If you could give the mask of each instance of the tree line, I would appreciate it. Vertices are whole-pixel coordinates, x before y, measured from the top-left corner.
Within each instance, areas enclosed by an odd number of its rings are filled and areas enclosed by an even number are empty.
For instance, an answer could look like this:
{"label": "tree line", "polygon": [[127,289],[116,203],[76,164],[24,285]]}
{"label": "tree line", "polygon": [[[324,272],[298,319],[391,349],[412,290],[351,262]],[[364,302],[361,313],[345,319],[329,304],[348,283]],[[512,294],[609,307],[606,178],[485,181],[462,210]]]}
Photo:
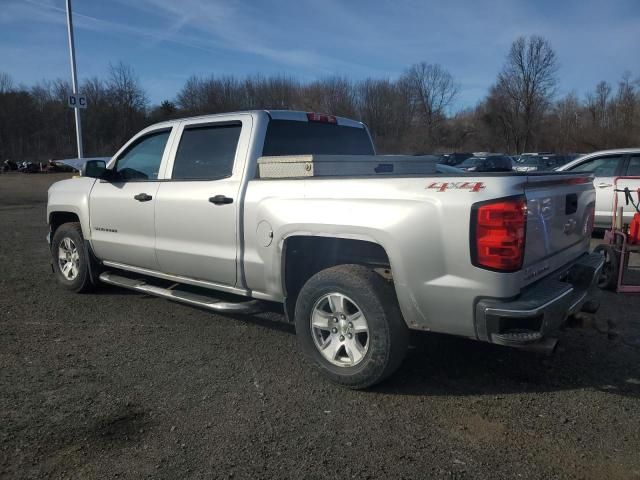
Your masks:
{"label": "tree line", "polygon": [[[148,125],[164,120],[193,115],[255,109],[290,109],[320,112],[360,119],[368,126],[381,153],[418,153],[460,151],[497,151],[509,153],[528,151],[551,151],[561,153],[581,153],[605,148],[640,146],[640,80],[625,72],[615,86],[603,81],[581,99],[574,92],[558,97],[558,59],[549,42],[540,36],[519,37],[510,47],[501,70],[486,96],[473,107],[451,112],[461,88],[451,74],[441,65],[422,62],[409,67],[396,80],[369,78],[357,81],[338,76],[307,82],[286,75],[268,76],[256,75],[240,78],[232,75],[189,78],[174,98],[152,105],[133,68],[123,63],[111,64],[105,78],[91,77],[81,84],[80,91],[87,96],[89,108],[82,111],[85,156],[110,156],[133,134]],[[67,94],[71,91],[69,82],[62,80],[44,80],[30,87],[15,85],[9,74],[0,72],[0,159],[43,161],[75,156],[75,135],[73,113],[66,105]]]}

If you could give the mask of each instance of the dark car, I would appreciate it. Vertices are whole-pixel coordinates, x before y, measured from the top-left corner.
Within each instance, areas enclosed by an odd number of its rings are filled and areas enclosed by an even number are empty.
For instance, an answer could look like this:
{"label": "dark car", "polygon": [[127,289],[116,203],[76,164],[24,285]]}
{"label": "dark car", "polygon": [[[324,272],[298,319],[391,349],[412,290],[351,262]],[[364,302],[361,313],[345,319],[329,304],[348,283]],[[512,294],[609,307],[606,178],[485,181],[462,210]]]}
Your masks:
{"label": "dark car", "polygon": [[452,153],[442,154],[439,163],[442,164],[452,166],[457,166],[465,160],[473,156],[473,153],[456,152]]}
{"label": "dark car", "polygon": [[473,172],[508,172],[513,170],[513,164],[512,159],[508,156],[500,154],[487,154],[479,155],[477,154],[461,162],[457,167],[464,171]]}
{"label": "dark car", "polygon": [[4,172],[14,171],[18,170],[18,164],[14,161],[7,159],[2,163],[1,170]]}
{"label": "dark car", "polygon": [[523,154],[515,161],[514,170],[520,172],[547,171],[551,171],[563,165],[568,161],[565,155],[547,154]]}

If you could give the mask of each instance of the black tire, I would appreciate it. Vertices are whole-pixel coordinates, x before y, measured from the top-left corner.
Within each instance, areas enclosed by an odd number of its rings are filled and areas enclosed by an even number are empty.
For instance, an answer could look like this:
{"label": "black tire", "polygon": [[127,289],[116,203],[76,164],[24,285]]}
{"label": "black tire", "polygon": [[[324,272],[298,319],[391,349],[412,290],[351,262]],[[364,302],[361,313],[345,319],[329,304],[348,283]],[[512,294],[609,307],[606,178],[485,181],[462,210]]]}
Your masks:
{"label": "black tire", "polygon": [[599,288],[609,290],[616,291],[619,272],[619,254],[611,245],[597,245],[593,252],[602,254],[605,258],[605,262],[602,268],[598,281]]}
{"label": "black tire", "polygon": [[[84,240],[80,224],[76,222],[62,224],[54,233],[51,247],[52,261],[55,276],[59,285],[68,290],[79,293],[93,290],[94,286],[92,282],[89,270],[91,260],[85,247]],[[59,253],[61,246],[67,239],[71,241],[78,255],[78,259],[74,267],[75,275],[70,279],[68,274],[63,273],[59,257]]]}
{"label": "black tire", "polygon": [[[302,288],[297,299],[295,313],[296,331],[300,347],[307,358],[318,367],[321,373],[335,383],[355,389],[367,388],[382,381],[393,373],[400,365],[405,356],[408,346],[409,331],[401,314],[393,285],[370,269],[363,266],[350,264],[337,266],[323,270],[311,277]],[[352,300],[365,317],[368,325],[368,347],[364,356],[358,363],[351,366],[339,366],[332,363],[321,354],[316,342],[311,324],[311,317],[317,302],[331,293],[337,293],[345,296]]]}

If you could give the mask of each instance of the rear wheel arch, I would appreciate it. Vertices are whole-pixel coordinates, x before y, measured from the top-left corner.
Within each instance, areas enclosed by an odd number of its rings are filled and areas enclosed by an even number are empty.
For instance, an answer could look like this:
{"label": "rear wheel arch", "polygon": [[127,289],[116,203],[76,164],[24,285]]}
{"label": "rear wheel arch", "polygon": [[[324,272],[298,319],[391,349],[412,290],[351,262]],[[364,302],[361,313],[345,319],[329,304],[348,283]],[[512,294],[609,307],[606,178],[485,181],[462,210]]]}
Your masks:
{"label": "rear wheel arch", "polygon": [[285,312],[289,321],[293,321],[296,301],[299,293],[303,286],[312,276],[321,271],[338,265],[351,264],[362,265],[377,271],[387,278],[392,279],[390,258],[382,245],[368,240],[339,237],[304,235],[295,235],[286,238],[283,245],[282,251],[281,274],[283,291],[285,295]]}

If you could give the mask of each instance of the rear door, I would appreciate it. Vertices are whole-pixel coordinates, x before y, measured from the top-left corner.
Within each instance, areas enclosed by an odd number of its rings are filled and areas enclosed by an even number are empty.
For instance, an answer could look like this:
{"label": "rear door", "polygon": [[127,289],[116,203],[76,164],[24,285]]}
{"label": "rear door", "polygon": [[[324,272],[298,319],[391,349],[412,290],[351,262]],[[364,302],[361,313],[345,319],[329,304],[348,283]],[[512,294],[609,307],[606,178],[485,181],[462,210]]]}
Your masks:
{"label": "rear door", "polygon": [[210,282],[226,286],[235,286],[237,278],[238,217],[240,208],[240,193],[252,127],[252,116],[247,114],[223,115],[215,119],[186,121],[181,124],[167,170],[167,180],[160,184],[156,209],[156,255],[162,272]]}
{"label": "rear door", "polygon": [[613,187],[614,177],[620,174],[624,157],[621,153],[616,155],[606,155],[589,158],[568,170],[576,172],[593,172],[595,176],[594,183],[596,190],[596,202],[595,223],[596,227],[603,228],[610,227],[613,207],[613,199],[614,191]]}
{"label": "rear door", "polygon": [[133,138],[117,156],[113,168],[115,177],[112,181],[97,180],[91,192],[89,202],[91,237],[92,247],[99,259],[155,270],[158,268],[155,253],[154,215],[158,189],[167,158],[172,128],[162,128],[144,132]]}

